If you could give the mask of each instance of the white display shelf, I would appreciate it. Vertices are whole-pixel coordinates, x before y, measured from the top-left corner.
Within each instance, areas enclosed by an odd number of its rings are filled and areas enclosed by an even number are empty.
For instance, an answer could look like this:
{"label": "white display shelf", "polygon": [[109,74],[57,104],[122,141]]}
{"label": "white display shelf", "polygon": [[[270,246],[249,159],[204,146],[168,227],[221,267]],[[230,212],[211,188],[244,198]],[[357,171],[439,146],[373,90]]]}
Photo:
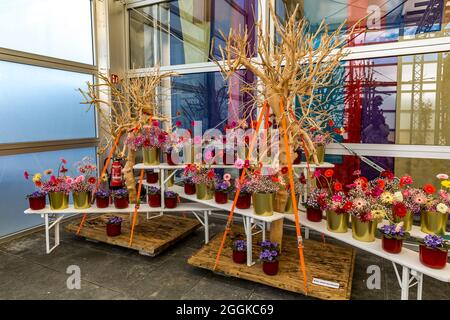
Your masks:
{"label": "white display shelf", "polygon": [[[184,192],[184,188],[180,186],[173,186],[168,189],[178,193],[180,197],[202,204],[206,206],[229,212],[231,211],[232,201],[228,201],[228,202],[224,204],[220,204],[216,203],[214,199],[208,200],[201,200],[197,199],[196,195],[186,195]],[[243,209],[235,208],[234,213],[257,220],[270,223],[277,220],[284,219],[284,214],[274,212],[273,216],[263,216],[255,214],[252,208],[248,209]]]}
{"label": "white display shelf", "polygon": [[[364,242],[356,240],[352,237],[351,229],[346,233],[335,233],[328,230],[326,224],[326,220],[322,220],[321,222],[311,222],[306,217],[306,212],[300,210],[299,212],[300,222],[302,226],[309,228],[355,247],[386,259],[403,266],[444,282],[450,282],[450,264],[447,263],[446,267],[443,269],[434,269],[426,267],[420,262],[418,253],[412,250],[403,247],[401,253],[397,254],[391,254],[382,249],[381,240],[376,238],[374,242]],[[284,214],[285,218],[291,221],[295,221],[295,218],[293,214]]]}
{"label": "white display shelf", "polygon": [[[142,169],[146,170],[155,169],[164,169],[168,170],[173,169],[181,169],[185,168],[186,164],[176,165],[170,165],[166,163],[162,163],[158,165],[146,165],[143,163],[138,163],[133,168],[137,170],[141,170]],[[220,164],[210,165],[210,166],[205,164],[205,166],[215,169],[236,169],[233,164]],[[335,164],[328,163],[327,162],[317,165],[309,163],[309,168],[313,169],[322,168],[333,168]],[[307,162],[302,162],[304,163],[292,165],[293,168],[301,168],[303,169],[308,168]],[[270,165],[262,165],[265,167],[270,167]]]}
{"label": "white display shelf", "polygon": [[[408,231],[411,237],[415,238],[422,239],[428,234],[421,231],[421,229],[419,226],[413,225],[411,229],[411,231]],[[385,220],[383,220],[379,225],[379,227],[389,224],[389,221]],[[445,233],[446,236],[450,236],[450,233],[448,232]]]}

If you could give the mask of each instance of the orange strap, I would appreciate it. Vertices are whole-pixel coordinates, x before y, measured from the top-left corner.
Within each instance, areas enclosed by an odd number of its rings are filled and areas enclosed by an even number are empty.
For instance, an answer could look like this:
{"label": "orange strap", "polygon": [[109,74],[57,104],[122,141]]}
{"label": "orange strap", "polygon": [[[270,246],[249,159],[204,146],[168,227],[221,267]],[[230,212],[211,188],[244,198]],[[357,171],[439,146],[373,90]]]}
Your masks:
{"label": "orange strap", "polygon": [[[97,191],[101,183],[101,181],[104,175],[109,164],[113,154],[119,142],[123,132],[123,130],[121,130],[116,138],[112,147],[109,153],[105,164],[103,168],[100,176],[98,180],[95,188],[93,194]],[[76,233],[78,235],[80,232],[83,226],[87,216],[87,214],[84,214]],[[94,199],[94,198],[95,197],[91,198]]]}
{"label": "orange strap", "polygon": [[[220,259],[221,254],[226,240],[227,235],[230,230],[230,227],[238,198],[240,193],[240,186],[244,180],[246,172],[246,168],[244,167],[241,175],[239,181],[240,182],[235,195],[231,209],[228,219],[226,227],[222,240],[219,250],[217,254],[214,266],[213,271],[215,271]],[[252,153],[254,147],[255,141],[258,136],[258,132],[264,115],[265,115],[265,110],[268,108],[267,101],[265,101],[262,108],[262,111],[259,116],[255,131],[257,132],[252,138],[249,148],[249,151],[246,157],[246,160],[249,160],[249,158]]]}
{"label": "orange strap", "polygon": [[140,197],[142,186],[143,179],[145,171],[144,169],[141,169],[139,183],[137,194],[137,198],[135,207],[133,215],[131,232],[130,236],[129,245],[131,247],[133,239],[135,225],[137,217],[137,212],[139,208],[140,202]]}
{"label": "orange strap", "polygon": [[290,188],[295,220],[296,229],[296,233],[298,241],[298,246],[300,261],[300,266],[303,274],[303,278],[305,294],[308,292],[307,281],[306,268],[304,260],[303,244],[301,239],[301,235],[300,224],[298,213],[297,201],[295,193],[295,188],[293,176],[293,171],[291,158],[291,154],[289,146],[287,127],[284,105],[282,99],[280,102],[280,108],[282,116],[281,121],[282,122],[283,136],[286,152],[286,156],[288,165],[288,169]]}

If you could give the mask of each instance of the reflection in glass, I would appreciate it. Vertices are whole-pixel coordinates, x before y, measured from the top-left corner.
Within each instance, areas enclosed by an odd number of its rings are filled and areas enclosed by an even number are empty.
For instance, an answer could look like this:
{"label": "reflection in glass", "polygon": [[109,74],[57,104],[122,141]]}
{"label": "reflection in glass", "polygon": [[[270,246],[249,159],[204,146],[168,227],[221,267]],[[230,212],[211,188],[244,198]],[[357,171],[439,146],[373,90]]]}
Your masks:
{"label": "reflection in glass", "polygon": [[323,18],[330,27],[330,30],[334,30],[345,20],[350,27],[362,19],[361,26],[364,30],[359,30],[355,37],[351,39],[350,45],[363,45],[373,43],[389,42],[413,39],[425,36],[441,37],[448,34],[448,16],[444,16],[445,8],[445,0],[346,0],[342,1],[328,0],[275,0],[277,16],[285,18],[288,12],[292,12],[296,5],[300,4],[300,16],[304,16],[310,23],[312,33],[316,30]]}
{"label": "reflection in glass", "polygon": [[24,171],[26,170],[31,174],[38,172],[42,172],[47,169],[52,169],[56,170],[62,156],[68,161],[67,168],[70,169],[69,175],[73,175],[75,171],[74,164],[85,156],[89,156],[95,160],[96,156],[95,148],[82,148],[80,149],[65,150],[46,152],[40,152],[29,154],[25,154],[6,156],[0,156],[0,188],[2,191],[0,194],[0,201],[2,208],[0,215],[0,237],[28,228],[36,226],[43,223],[43,219],[38,216],[32,216],[26,215],[22,212],[28,208],[28,202],[25,196],[35,190],[30,176],[30,181],[24,179]]}
{"label": "reflection in glass", "polygon": [[87,107],[80,104],[82,97],[77,89],[88,81],[92,82],[93,75],[71,72],[0,61],[0,113],[0,118],[5,120],[0,127],[0,143],[26,142],[96,137],[94,109],[87,111]]}
{"label": "reflection in glass", "polygon": [[[219,47],[223,42],[222,32],[227,35],[230,29],[237,30],[247,27],[253,33],[253,28],[256,12],[256,0],[221,1],[199,0],[176,0],[138,8],[129,9],[130,47],[130,68],[135,69],[139,68],[152,67],[156,64],[165,65],[171,65],[208,62],[210,57],[211,49],[211,41],[214,37],[213,56],[219,57]],[[254,43],[254,37],[250,37]]]}

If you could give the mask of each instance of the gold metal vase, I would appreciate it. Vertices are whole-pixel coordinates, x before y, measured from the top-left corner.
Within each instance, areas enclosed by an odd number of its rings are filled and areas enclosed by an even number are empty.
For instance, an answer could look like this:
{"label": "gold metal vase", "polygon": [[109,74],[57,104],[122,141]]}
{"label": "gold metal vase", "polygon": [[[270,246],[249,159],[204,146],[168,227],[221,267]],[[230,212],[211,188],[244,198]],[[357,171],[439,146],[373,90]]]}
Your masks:
{"label": "gold metal vase", "polygon": [[50,192],[48,193],[49,197],[50,206],[52,210],[60,210],[68,208],[69,200],[69,195],[62,192]]}
{"label": "gold metal vase", "polygon": [[[289,193],[287,200],[286,205],[284,212],[284,213],[289,214],[293,214],[294,212],[294,210],[292,198],[291,194]],[[297,205],[298,207],[299,199],[299,195],[296,195]]]}
{"label": "gold metal vase", "polygon": [[273,205],[274,195],[271,193],[254,193],[252,196],[253,205],[254,213],[257,215],[265,216],[269,216],[273,215]]}
{"label": "gold metal vase", "polygon": [[448,217],[448,213],[444,213],[425,211],[420,212],[421,217],[420,221],[421,227],[421,231],[428,234],[441,235],[445,234]]}
{"label": "gold metal vase", "polygon": [[145,165],[159,165],[160,163],[160,149],[158,148],[152,147],[154,148],[142,148],[143,154],[143,161]]}
{"label": "gold metal vase", "polygon": [[326,213],[327,229],[332,232],[339,233],[345,233],[348,231],[349,221],[349,214],[347,213],[343,213],[339,214],[334,211],[326,211]]}
{"label": "gold metal vase", "polygon": [[317,156],[319,164],[320,164],[324,163],[325,155],[325,145],[318,145],[314,146],[316,147]]}
{"label": "gold metal vase", "polygon": [[91,207],[91,192],[86,191],[84,192],[74,192],[72,193],[73,199],[74,208],[77,209],[85,209]]}
{"label": "gold metal vase", "polygon": [[197,199],[202,200],[211,200],[214,196],[214,190],[206,185],[205,183],[201,183],[196,185],[196,195]]}
{"label": "gold metal vase", "polygon": [[359,241],[366,242],[371,242],[375,241],[375,235],[378,222],[377,220],[363,222],[358,219],[354,217],[352,217],[352,237],[357,240]]}
{"label": "gold metal vase", "polygon": [[413,221],[414,215],[409,209],[406,214],[404,218],[395,217],[394,222],[397,223],[403,222],[403,227],[406,232],[412,231],[411,230],[413,225]]}

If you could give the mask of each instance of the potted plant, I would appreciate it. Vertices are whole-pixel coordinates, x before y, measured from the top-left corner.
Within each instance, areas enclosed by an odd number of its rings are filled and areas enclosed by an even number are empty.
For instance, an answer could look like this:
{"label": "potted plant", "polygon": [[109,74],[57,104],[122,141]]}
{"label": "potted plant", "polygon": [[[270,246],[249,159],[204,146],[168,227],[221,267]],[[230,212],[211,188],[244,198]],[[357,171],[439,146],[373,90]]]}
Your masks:
{"label": "potted plant", "polygon": [[196,170],[196,166],[194,165],[189,164],[187,165],[186,165],[182,173],[182,178],[184,185],[184,190],[185,194],[190,195],[196,194],[196,186],[192,179],[193,174]]}
{"label": "potted plant", "polygon": [[95,196],[96,206],[98,208],[106,208],[109,206],[110,200],[110,192],[102,189],[100,189],[95,192]]}
{"label": "potted plant", "polygon": [[37,174],[33,177],[33,181],[35,181],[41,184],[41,189],[48,194],[50,203],[51,210],[60,210],[68,208],[69,201],[70,185],[67,180],[71,177],[66,177],[66,173],[68,170],[65,166],[68,162],[62,157],[56,174],[56,175],[53,174],[53,170],[49,169],[44,171],[44,174],[50,178],[46,179],[42,179],[42,174]]}
{"label": "potted plant", "polygon": [[443,235],[445,234],[450,204],[450,195],[447,191],[450,186],[450,181],[446,174],[440,174],[436,177],[441,177],[441,185],[446,189],[445,191],[442,187],[436,195],[436,189],[433,185],[429,184],[424,185],[423,190],[427,196],[426,201],[422,204],[421,219],[420,223],[421,225],[421,231],[425,233],[439,235]]}
{"label": "potted plant", "polygon": [[240,191],[237,199],[236,206],[237,208],[242,209],[248,209],[251,207],[251,203],[252,197],[250,190],[248,188],[248,184],[249,180],[245,178],[241,184],[239,184],[239,180],[240,179],[236,179],[235,183],[237,188],[238,185],[240,185]]}
{"label": "potted plant", "polygon": [[146,182],[150,184],[156,184],[158,182],[159,178],[158,172],[156,172],[152,169],[147,171],[146,172]]}
{"label": "potted plant", "polygon": [[390,253],[396,254],[400,253],[403,245],[403,240],[410,235],[404,230],[403,226],[403,222],[396,224],[391,224],[383,225],[380,229],[382,236],[382,248],[386,251]]}
{"label": "potted plant", "polygon": [[215,199],[216,203],[223,204],[227,203],[228,202],[229,192],[233,189],[232,185],[230,181],[232,176],[228,173],[227,173],[223,175],[223,179],[219,180],[216,181],[215,188]]}
{"label": "potted plant", "polygon": [[122,188],[122,189],[115,190],[112,192],[112,196],[115,208],[118,209],[123,209],[128,208],[129,204],[129,198],[128,191],[126,188]]}
{"label": "potted plant", "polygon": [[45,192],[41,190],[38,190],[26,196],[29,202],[29,205],[30,209],[35,210],[40,210],[45,208],[46,206],[46,192]]}
{"label": "potted plant", "polygon": [[233,260],[235,263],[242,264],[246,262],[247,256],[247,245],[245,240],[240,239],[233,241]]}
{"label": "potted plant", "polygon": [[279,190],[280,186],[278,177],[274,176],[267,175],[263,175],[256,170],[251,173],[250,179],[247,185],[248,190],[252,193],[252,199],[254,212],[256,215],[269,216],[273,215],[273,201],[275,193]]}
{"label": "potted plant", "polygon": [[327,229],[332,232],[339,233],[345,233],[348,231],[349,223],[349,212],[353,205],[351,201],[349,201],[346,195],[342,190],[338,181],[334,185],[334,192],[326,199],[326,203],[325,207],[326,213]]}
{"label": "potted plant", "polygon": [[176,208],[179,201],[179,194],[172,191],[166,191],[164,194],[164,199],[165,207],[170,209],[175,208]]}
{"label": "potted plant", "polygon": [[106,229],[107,235],[108,237],[112,237],[119,236],[121,233],[121,228],[122,218],[115,216],[109,217],[106,223]]}
{"label": "potted plant", "polygon": [[278,259],[280,251],[278,243],[269,241],[264,241],[260,243],[261,248],[261,252],[259,258],[262,262],[263,272],[268,275],[275,275],[278,273],[279,265],[279,261]]}
{"label": "potted plant", "polygon": [[159,121],[153,120],[152,124],[143,126],[140,132],[130,132],[127,137],[126,143],[131,150],[136,150],[141,147],[143,154],[143,161],[145,165],[160,165],[160,158],[161,150],[165,145],[167,141],[167,132],[163,131],[159,126]]}
{"label": "potted plant", "polygon": [[435,269],[441,269],[445,267],[448,259],[448,255],[449,243],[440,236],[436,235],[426,235],[422,241],[419,247],[419,253],[420,261],[426,266]]}
{"label": "potted plant", "polygon": [[91,207],[91,202],[92,192],[95,187],[97,180],[94,176],[97,168],[89,157],[85,157],[79,162],[75,164],[76,169],[79,174],[76,178],[66,178],[72,192],[74,208],[77,209],[85,209]]}
{"label": "potted plant", "polygon": [[192,181],[196,186],[196,193],[197,199],[202,200],[209,200],[213,198],[214,194],[214,185],[216,176],[214,170],[210,168],[205,167],[198,165],[190,165],[190,168],[192,176]]}
{"label": "potted plant", "polygon": [[160,188],[152,186],[151,186],[147,188],[148,192],[148,202],[150,207],[161,207],[161,192]]}
{"label": "potted plant", "polygon": [[328,194],[326,189],[315,188],[310,192],[304,205],[306,208],[306,215],[308,220],[314,222],[320,222],[322,219],[323,213],[326,203],[326,198]]}

